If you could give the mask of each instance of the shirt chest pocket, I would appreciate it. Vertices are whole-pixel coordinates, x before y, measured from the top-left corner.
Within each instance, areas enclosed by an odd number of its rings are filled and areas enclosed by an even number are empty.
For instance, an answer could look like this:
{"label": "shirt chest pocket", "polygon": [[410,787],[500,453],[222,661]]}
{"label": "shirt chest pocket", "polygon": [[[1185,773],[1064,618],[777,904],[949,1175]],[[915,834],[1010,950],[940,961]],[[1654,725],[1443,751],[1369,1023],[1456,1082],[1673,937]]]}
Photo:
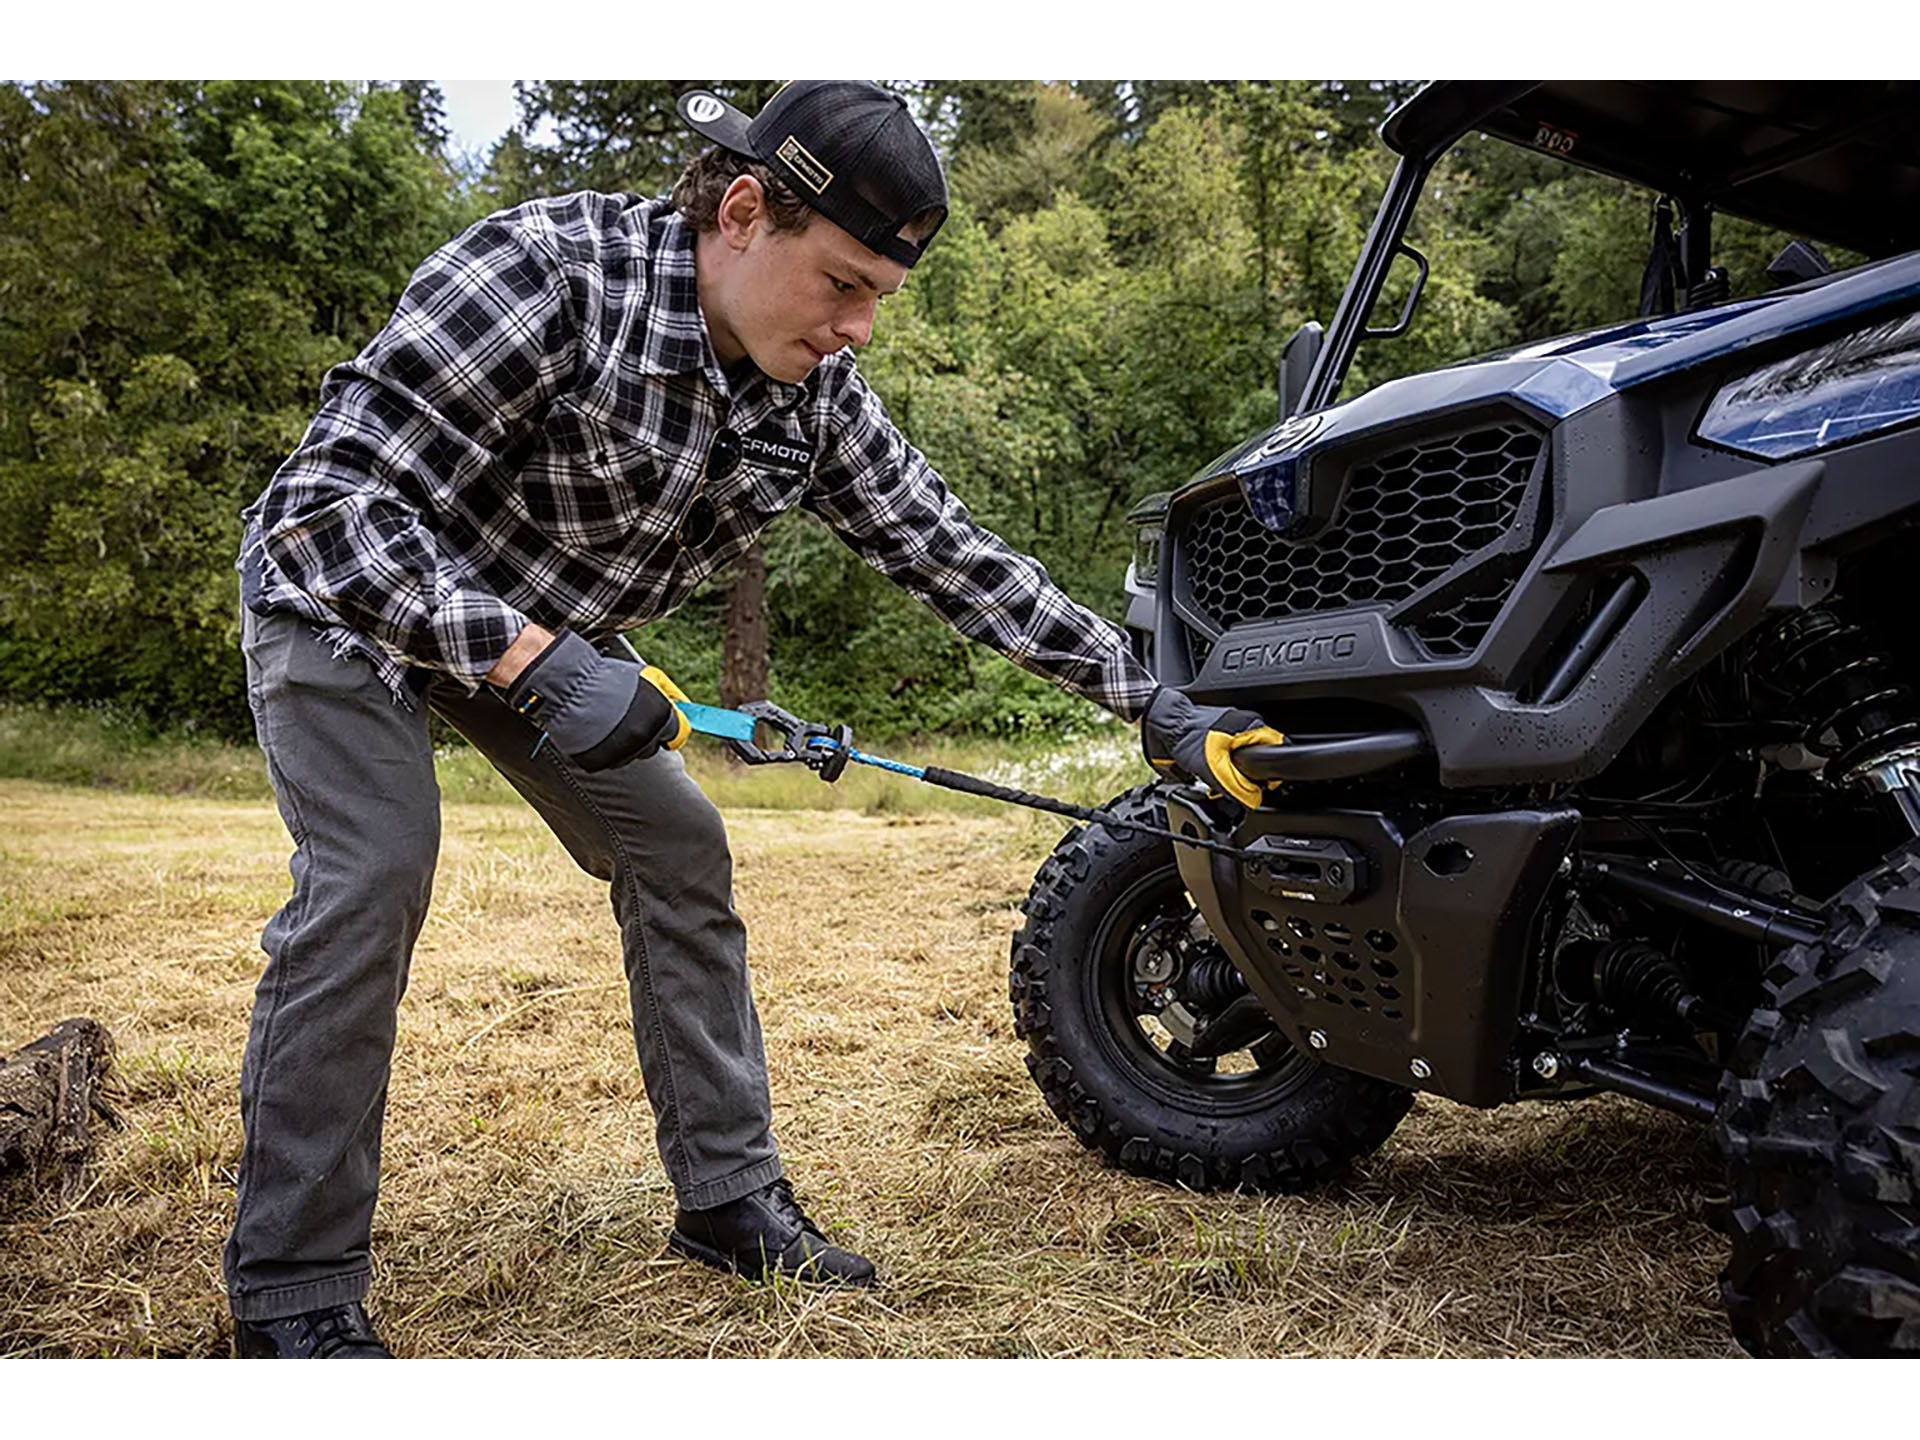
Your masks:
{"label": "shirt chest pocket", "polygon": [[557,399],[548,412],[538,443],[519,472],[519,495],[533,526],[564,546],[621,554],[652,548],[671,528],[675,510],[676,474],[666,458],[629,431],[624,431],[568,395]]}
{"label": "shirt chest pocket", "polygon": [[814,446],[798,427],[764,422],[742,436],[743,462],[725,488],[726,501],[763,524],[796,503],[808,480],[813,464]]}

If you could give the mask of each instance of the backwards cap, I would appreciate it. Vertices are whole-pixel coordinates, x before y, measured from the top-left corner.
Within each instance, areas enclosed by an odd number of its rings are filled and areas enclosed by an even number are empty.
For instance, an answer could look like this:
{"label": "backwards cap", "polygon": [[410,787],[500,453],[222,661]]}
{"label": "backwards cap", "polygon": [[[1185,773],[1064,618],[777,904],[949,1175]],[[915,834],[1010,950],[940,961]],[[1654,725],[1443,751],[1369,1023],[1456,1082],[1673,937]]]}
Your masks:
{"label": "backwards cap", "polygon": [[[867,81],[790,81],[752,118],[710,91],[694,90],[680,96],[676,108],[689,126],[705,138],[766,165],[806,203],[876,253],[912,267],[944,219],[950,203],[945,178],[931,144],[912,117],[903,98]],[[939,211],[930,230],[917,241],[901,236],[902,227],[931,209]]]}

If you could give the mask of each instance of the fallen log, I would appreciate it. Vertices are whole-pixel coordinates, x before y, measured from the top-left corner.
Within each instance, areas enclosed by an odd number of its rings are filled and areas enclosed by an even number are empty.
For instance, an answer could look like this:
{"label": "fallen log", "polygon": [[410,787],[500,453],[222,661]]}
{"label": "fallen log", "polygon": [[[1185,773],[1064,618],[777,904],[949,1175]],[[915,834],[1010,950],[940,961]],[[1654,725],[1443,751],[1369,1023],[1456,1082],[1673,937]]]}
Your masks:
{"label": "fallen log", "polygon": [[0,1190],[37,1177],[49,1166],[61,1167],[61,1201],[71,1203],[82,1192],[86,1164],[93,1148],[88,1121],[95,1114],[117,1129],[122,1122],[99,1091],[112,1063],[113,1041],[105,1027],[88,1017],[62,1020],[51,1031],[11,1054],[0,1055]]}

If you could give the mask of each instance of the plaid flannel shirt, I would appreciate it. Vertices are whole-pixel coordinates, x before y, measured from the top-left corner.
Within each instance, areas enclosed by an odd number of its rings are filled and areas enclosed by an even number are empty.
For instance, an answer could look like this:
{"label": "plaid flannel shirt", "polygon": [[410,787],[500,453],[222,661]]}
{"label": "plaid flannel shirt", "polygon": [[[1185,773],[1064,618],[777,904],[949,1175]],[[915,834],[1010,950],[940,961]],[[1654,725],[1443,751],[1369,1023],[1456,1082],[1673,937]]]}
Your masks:
{"label": "plaid flannel shirt", "polygon": [[[919,452],[907,444],[844,350],[826,359],[800,386],[773,381],[754,369],[735,383],[717,365],[697,299],[693,229],[663,200],[583,193],[532,202],[485,219],[433,254],[411,279],[390,321],[357,357],[324,377],[321,406],[302,441],[249,510],[240,564],[248,604],[309,617],[341,653],[365,653],[404,703],[408,666],[443,671],[474,690],[527,621],[601,638],[667,614],[742,553],[777,514],[797,504],[820,517],[869,563],[923,601],[956,630],[1129,719],[1138,718],[1155,685],[1118,630],[1055,588],[1042,566],[976,525]],[[747,460],[726,478],[705,481],[719,522],[704,544],[684,548],[675,534],[722,425],[746,438]]]}

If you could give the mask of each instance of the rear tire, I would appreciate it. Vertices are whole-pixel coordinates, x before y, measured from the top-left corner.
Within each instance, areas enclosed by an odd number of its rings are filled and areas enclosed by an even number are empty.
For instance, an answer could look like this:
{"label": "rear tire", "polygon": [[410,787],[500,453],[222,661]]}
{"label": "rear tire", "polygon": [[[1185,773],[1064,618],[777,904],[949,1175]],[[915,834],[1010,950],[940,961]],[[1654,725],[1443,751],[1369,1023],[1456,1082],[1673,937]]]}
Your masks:
{"label": "rear tire", "polygon": [[1830,912],[1833,929],[1823,941],[1784,952],[1766,975],[1766,1000],[1748,1021],[1713,1131],[1729,1165],[1733,1249],[1721,1283],[1735,1336],[1746,1350],[1761,1356],[1920,1356],[1920,847],[1911,847],[1844,892]]}
{"label": "rear tire", "polygon": [[[1133,959],[1143,934],[1190,922],[1194,907],[1179,878],[1170,840],[1096,825],[1070,831],[1040,868],[1025,906],[1028,919],[1013,941],[1010,986],[1017,1032],[1028,1041],[1027,1066],[1052,1112],[1107,1163],[1135,1174],[1202,1190],[1235,1186],[1290,1193],[1323,1182],[1381,1145],[1413,1103],[1410,1090],[1326,1064],[1298,1051],[1272,1030],[1226,1060],[1194,1054],[1156,1034],[1151,1008],[1139,1006]],[[1119,816],[1165,828],[1165,812],[1150,788],[1124,794],[1107,807]]]}

